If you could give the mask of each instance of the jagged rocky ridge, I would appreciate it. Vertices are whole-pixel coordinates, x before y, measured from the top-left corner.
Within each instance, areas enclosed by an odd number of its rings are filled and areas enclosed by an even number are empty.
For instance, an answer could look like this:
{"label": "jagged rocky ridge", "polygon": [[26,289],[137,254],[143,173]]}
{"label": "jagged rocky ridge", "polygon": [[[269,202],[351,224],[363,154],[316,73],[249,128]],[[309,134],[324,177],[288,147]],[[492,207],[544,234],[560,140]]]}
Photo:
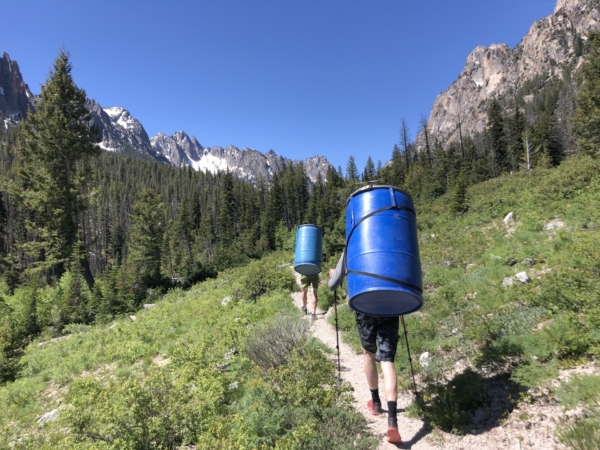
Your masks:
{"label": "jagged rocky ridge", "polygon": [[[248,181],[255,182],[261,177],[267,181],[286,164],[294,164],[299,162],[282,157],[271,150],[264,154],[253,149],[247,148],[240,149],[231,145],[224,148],[218,146],[210,148],[202,146],[195,136],[190,137],[183,131],[179,131],[171,136],[161,133],[151,138],[150,142],[155,150],[163,155],[173,165],[179,167],[190,166],[197,170],[215,172],[229,170],[240,178]],[[315,182],[319,173],[325,181],[327,169],[330,165],[326,158],[321,156],[315,156],[304,161],[305,171],[311,182]]]}
{"label": "jagged rocky ridge", "polygon": [[166,158],[160,153],[153,149],[146,131],[140,122],[131,116],[129,112],[121,107],[116,107],[102,108],[94,99],[88,99],[87,105],[92,115],[92,123],[99,127],[101,135],[101,141],[99,145],[103,150],[125,153],[132,152],[151,157],[163,162],[168,162]]}
{"label": "jagged rocky ridge", "polygon": [[[99,127],[101,135],[100,147],[107,151],[131,154],[154,159],[178,167],[190,166],[196,170],[209,171],[213,173],[229,170],[239,178],[255,183],[261,178],[268,182],[285,164],[297,164],[300,163],[278,155],[272,150],[264,154],[256,150],[248,148],[239,149],[231,145],[225,148],[220,147],[204,148],[194,136],[190,137],[182,130],[170,136],[160,133],[150,139],[141,122],[131,116],[129,111],[119,106],[103,107],[94,100],[89,99],[87,104],[92,116],[92,123]],[[17,63],[4,53],[0,61],[0,116],[4,118],[6,127],[12,121],[18,121],[25,117],[29,108],[34,109],[39,97],[32,94],[28,86],[24,82]],[[314,156],[303,161],[308,178],[314,184],[320,172],[324,182],[330,164],[324,156]]]}
{"label": "jagged rocky ridge", "polygon": [[[586,32],[600,29],[600,2],[596,0],[558,0],[553,14],[534,23],[522,40],[512,49],[506,44],[493,44],[489,47],[477,46],[467,58],[466,65],[456,81],[435,100],[429,117],[428,126],[430,133],[441,141],[446,142],[458,139],[458,125],[460,121],[463,134],[473,134],[484,130],[487,118],[486,114],[490,99],[515,91],[527,81],[537,76],[554,77],[562,77],[564,66],[568,64],[578,67],[582,61],[576,51],[575,44],[578,38],[584,40]],[[417,145],[422,146],[421,135]]]}
{"label": "jagged rocky ridge", "polygon": [[17,121],[25,117],[29,108],[34,108],[37,99],[31,92],[27,84],[25,84],[16,61],[11,60],[7,53],[3,53],[0,59],[0,116],[5,119],[5,126],[7,126],[7,122],[12,120]]}

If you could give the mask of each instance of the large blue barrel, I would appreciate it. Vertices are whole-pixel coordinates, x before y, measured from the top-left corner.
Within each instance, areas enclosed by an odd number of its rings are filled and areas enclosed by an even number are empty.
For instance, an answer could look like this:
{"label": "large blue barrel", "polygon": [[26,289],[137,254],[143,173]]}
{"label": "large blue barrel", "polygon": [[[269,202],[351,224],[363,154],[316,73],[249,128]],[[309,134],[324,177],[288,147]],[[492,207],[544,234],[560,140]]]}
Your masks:
{"label": "large blue barrel", "polygon": [[392,317],[407,314],[418,310],[423,306],[421,268],[419,255],[415,211],[412,200],[408,194],[392,186],[370,186],[358,190],[349,197],[346,210],[347,270],[347,281],[350,307],[354,310],[372,316]]}
{"label": "large blue barrel", "polygon": [[309,224],[305,224],[297,227],[296,232],[295,258],[294,263],[294,269],[299,273],[303,275],[315,275],[321,273],[322,251],[322,243],[323,235],[322,228],[316,225]]}

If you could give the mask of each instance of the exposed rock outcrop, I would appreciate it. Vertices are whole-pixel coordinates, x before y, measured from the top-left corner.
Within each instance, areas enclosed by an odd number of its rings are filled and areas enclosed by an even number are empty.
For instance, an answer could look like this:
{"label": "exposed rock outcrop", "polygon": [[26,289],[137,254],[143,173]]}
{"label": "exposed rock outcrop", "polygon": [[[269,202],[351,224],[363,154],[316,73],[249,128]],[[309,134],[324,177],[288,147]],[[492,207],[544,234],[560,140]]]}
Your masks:
{"label": "exposed rock outcrop", "polygon": [[160,153],[173,165],[177,167],[190,166],[194,167],[199,161],[204,150],[202,146],[194,136],[190,137],[183,131],[179,131],[172,136],[168,136],[162,132],[152,137],[150,141],[155,151]]}
{"label": "exposed rock outcrop", "polygon": [[119,152],[128,152],[132,151],[161,161],[166,162],[164,157],[153,149],[146,131],[142,125],[137,119],[133,118],[127,110],[119,106],[114,107],[102,108],[94,99],[88,99],[87,105],[92,115],[92,122],[99,127],[101,134],[101,141],[99,145],[106,151]]}
{"label": "exposed rock outcrop", "polygon": [[[194,136],[190,138],[184,131],[180,131],[169,137],[163,133],[159,133],[150,140],[155,152],[161,154],[173,165],[179,167],[189,166],[195,169],[213,173],[230,171],[239,178],[255,183],[261,178],[266,181],[270,181],[274,174],[283,168],[285,164],[297,164],[298,162],[283,157],[270,150],[265,154],[250,148],[239,149],[231,144],[225,148],[217,146],[211,148],[203,147]],[[304,161],[305,171],[311,182],[315,182],[319,173],[325,181],[329,163],[325,157],[315,156]]]}
{"label": "exposed rock outcrop", "polygon": [[7,53],[3,53],[0,59],[0,116],[6,119],[15,120],[20,120],[25,117],[29,108],[34,108],[36,98],[31,92],[27,84],[25,84],[19,69],[17,62],[12,60]]}
{"label": "exposed rock outcrop", "polygon": [[[541,20],[535,22],[519,44],[513,50],[507,44],[493,44],[488,47],[480,46],[475,48],[467,58],[466,65],[457,80],[445,91],[439,95],[435,101],[430,114],[428,125],[430,132],[442,141],[452,141],[458,139],[458,125],[460,120],[463,135],[472,134],[483,131],[486,125],[486,115],[489,99],[517,90],[526,81],[538,76],[553,77],[562,77],[563,65],[572,63],[576,66],[582,63],[576,47],[578,40],[584,39],[587,31],[600,29],[600,2],[596,0],[558,0],[553,14]],[[417,143],[422,146],[421,137]]]}

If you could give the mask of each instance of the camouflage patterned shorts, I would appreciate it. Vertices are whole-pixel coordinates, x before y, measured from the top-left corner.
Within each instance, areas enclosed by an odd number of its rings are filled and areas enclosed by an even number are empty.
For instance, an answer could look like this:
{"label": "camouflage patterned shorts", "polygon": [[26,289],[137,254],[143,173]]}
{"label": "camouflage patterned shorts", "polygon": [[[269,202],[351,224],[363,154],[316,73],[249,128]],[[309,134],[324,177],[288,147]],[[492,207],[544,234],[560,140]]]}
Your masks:
{"label": "camouflage patterned shorts", "polygon": [[356,321],[363,349],[371,353],[376,353],[378,349],[377,361],[387,361],[394,362],[399,336],[398,337],[399,323],[399,317],[378,317],[370,316],[360,313],[356,313]]}

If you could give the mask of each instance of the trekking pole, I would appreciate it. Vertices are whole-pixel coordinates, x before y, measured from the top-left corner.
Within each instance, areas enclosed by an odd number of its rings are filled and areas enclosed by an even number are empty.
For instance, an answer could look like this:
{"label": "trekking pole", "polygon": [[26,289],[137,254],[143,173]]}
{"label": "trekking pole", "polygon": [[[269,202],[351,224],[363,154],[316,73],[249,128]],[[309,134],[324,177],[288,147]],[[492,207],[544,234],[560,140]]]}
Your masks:
{"label": "trekking pole", "polygon": [[409,364],[410,364],[411,372],[413,380],[414,390],[415,396],[418,397],[417,387],[416,384],[414,372],[412,364],[412,360],[408,341],[408,335],[405,323],[405,322],[403,314],[401,317],[401,321],[404,329],[404,333],[407,347]]}
{"label": "trekking pole", "polygon": [[338,383],[341,384],[341,370],[340,357],[339,338],[338,325],[337,302],[337,290],[334,290],[334,308],[335,316],[336,338],[336,345],[338,360]]}

